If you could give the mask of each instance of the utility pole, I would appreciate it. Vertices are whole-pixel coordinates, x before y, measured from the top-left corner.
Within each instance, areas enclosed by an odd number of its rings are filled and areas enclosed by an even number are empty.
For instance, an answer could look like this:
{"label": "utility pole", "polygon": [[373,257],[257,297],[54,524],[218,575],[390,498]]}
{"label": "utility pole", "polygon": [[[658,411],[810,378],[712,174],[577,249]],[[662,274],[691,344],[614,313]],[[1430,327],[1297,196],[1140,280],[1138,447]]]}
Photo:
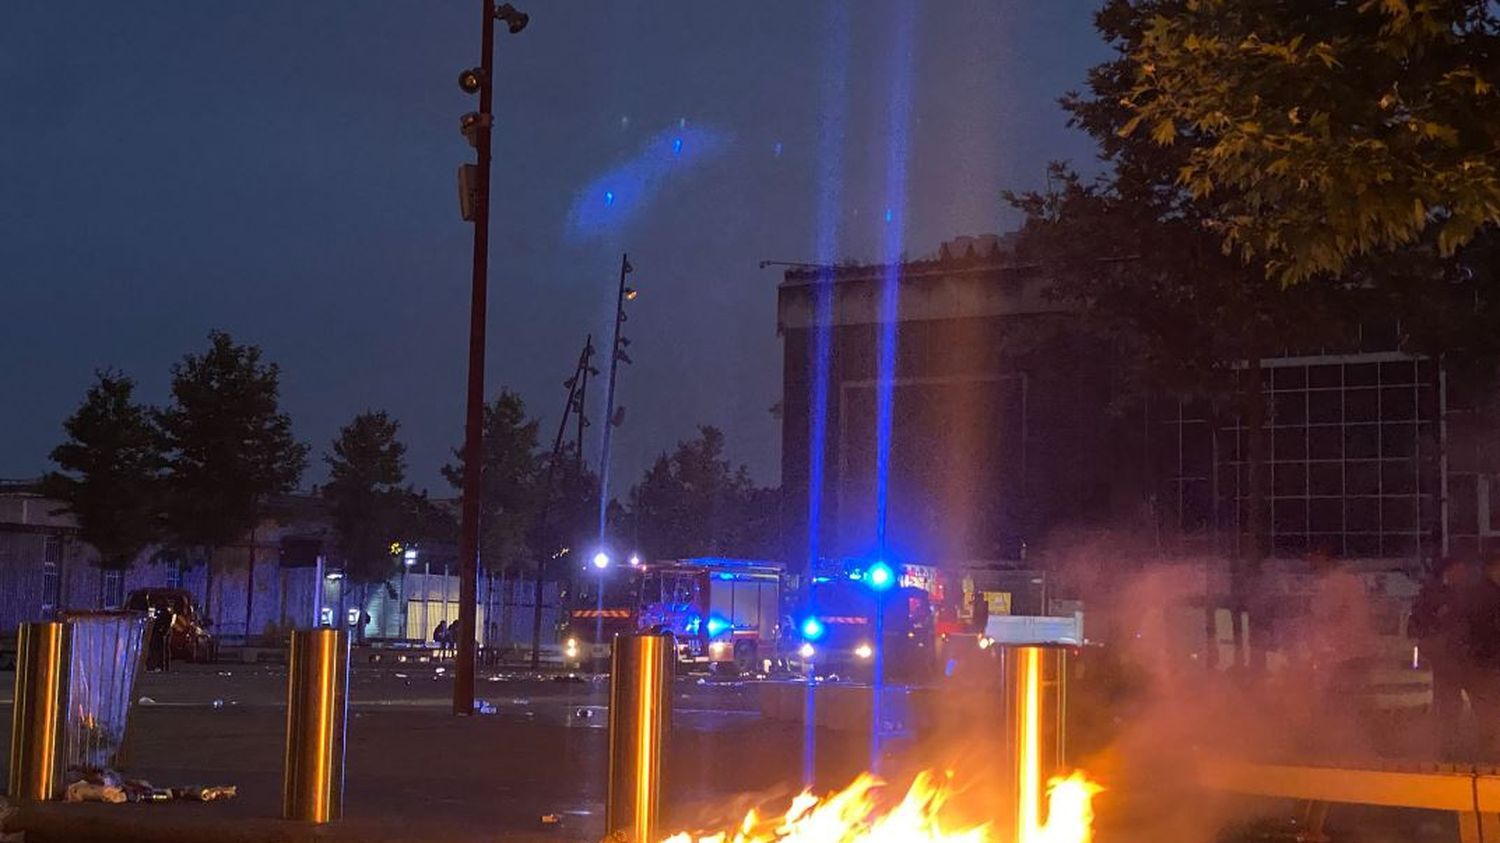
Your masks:
{"label": "utility pole", "polygon": [[[565,383],[569,390],[565,411],[560,421],[545,473],[543,487],[543,506],[539,520],[542,530],[546,530],[551,512],[553,476],[562,452],[562,447],[571,413],[577,412],[581,431],[584,409],[582,399],[582,392],[591,371],[592,335],[588,335],[573,374]],[[540,667],[540,640],[542,628],[544,589],[544,578],[548,560],[556,555],[538,556],[534,592],[534,602],[532,624],[531,668],[537,671]]]}
{"label": "utility pole", "polygon": [[463,116],[459,126],[477,151],[476,164],[460,167],[460,200],[464,218],[474,222],[474,231],[461,525],[459,544],[460,598],[453,702],[454,714],[472,716],[475,691],[475,652],[478,557],[482,485],[485,333],[487,310],[487,275],[490,195],[492,107],[494,82],[494,22],[503,19],[512,35],[522,31],[530,18],[507,2],[497,8],[494,0],[482,0],[481,67],[467,70],[460,75],[460,88],[479,95],[479,110]]}

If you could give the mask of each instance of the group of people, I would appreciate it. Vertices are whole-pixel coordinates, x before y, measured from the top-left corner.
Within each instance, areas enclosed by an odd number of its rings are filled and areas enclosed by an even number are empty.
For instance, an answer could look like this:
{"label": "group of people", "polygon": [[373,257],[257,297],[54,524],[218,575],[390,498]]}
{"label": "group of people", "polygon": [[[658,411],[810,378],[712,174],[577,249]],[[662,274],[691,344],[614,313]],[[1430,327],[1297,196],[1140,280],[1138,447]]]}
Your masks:
{"label": "group of people", "polygon": [[[1469,560],[1445,559],[1439,565],[1435,577],[1424,586],[1413,603],[1407,631],[1417,643],[1422,659],[1433,673],[1433,714],[1440,750],[1450,760],[1492,759],[1500,755],[1500,555],[1483,567]],[[1473,731],[1465,730],[1464,697],[1473,715]]]}
{"label": "group of people", "polygon": [[432,633],[432,639],[439,652],[439,657],[447,657],[451,655],[456,655],[458,646],[457,633],[459,626],[457,620],[450,624],[445,620],[438,622]]}

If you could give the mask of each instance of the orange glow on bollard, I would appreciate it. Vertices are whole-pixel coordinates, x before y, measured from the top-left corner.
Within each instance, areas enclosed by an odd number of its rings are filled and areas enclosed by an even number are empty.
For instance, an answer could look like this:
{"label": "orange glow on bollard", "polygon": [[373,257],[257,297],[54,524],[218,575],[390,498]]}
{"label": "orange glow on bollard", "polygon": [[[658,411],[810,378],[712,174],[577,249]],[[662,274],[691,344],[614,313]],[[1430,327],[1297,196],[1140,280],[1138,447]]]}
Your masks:
{"label": "orange glow on bollard", "polygon": [[628,843],[654,843],[659,814],[665,735],[670,723],[670,695],[674,652],[670,635],[638,634],[616,636],[610,682],[609,759],[606,811],[606,832],[623,836]]}

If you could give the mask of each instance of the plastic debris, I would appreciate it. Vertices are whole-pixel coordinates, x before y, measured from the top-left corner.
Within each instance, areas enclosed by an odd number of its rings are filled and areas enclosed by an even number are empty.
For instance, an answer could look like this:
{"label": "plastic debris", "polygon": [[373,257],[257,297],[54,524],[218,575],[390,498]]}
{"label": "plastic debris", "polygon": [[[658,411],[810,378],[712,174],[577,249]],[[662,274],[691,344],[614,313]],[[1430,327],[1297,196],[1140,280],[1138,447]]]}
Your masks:
{"label": "plastic debris", "polygon": [[562,824],[562,815],[557,813],[547,813],[541,815],[539,819],[542,825],[556,826]]}
{"label": "plastic debris", "polygon": [[393,673],[396,678],[404,679],[408,678],[408,674],[400,672]]}
{"label": "plastic debris", "polygon": [[138,699],[137,704],[144,706],[152,706],[158,703],[152,698],[148,696],[143,696]]}
{"label": "plastic debris", "polygon": [[69,802],[104,802],[114,804],[127,802],[127,796],[123,787],[116,785],[111,785],[80,780],[69,784],[65,790],[64,801]]}
{"label": "plastic debris", "polygon": [[217,698],[212,701],[212,709],[222,709],[226,702],[222,699],[217,699]]}
{"label": "plastic debris", "polygon": [[473,705],[476,712],[483,715],[492,715],[497,712],[497,708],[494,704],[484,700],[475,699]]}
{"label": "plastic debris", "polygon": [[446,673],[446,668],[440,666],[435,668],[435,674],[441,675]]}
{"label": "plastic debris", "polygon": [[170,788],[172,798],[181,800],[207,802],[237,797],[237,786],[193,786]]}

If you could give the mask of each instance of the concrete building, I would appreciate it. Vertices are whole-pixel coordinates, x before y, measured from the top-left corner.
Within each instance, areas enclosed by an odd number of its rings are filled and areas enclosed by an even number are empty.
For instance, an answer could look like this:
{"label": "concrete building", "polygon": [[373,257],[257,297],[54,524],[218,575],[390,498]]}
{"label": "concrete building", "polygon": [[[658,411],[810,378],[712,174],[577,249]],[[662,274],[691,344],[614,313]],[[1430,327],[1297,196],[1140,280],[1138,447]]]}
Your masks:
{"label": "concrete building", "polygon": [[[784,340],[783,518],[789,560],[865,555],[876,550],[876,513],[885,495],[888,551],[905,562],[1015,560],[1056,524],[1105,522],[1118,493],[1110,479],[1123,474],[1112,423],[1102,411],[1109,404],[1108,349],[1082,331],[1074,316],[1044,296],[1045,282],[1034,270],[1013,265],[996,241],[934,259],[892,267],[866,266],[791,270],[779,290],[778,329]],[[882,333],[880,291],[889,272],[898,278],[888,478],[882,489],[877,466],[878,364]]]}
{"label": "concrete building", "polygon": [[[939,258],[897,265],[792,268],[778,289],[778,329],[784,341],[783,485],[786,558],[861,556],[877,550],[877,510],[886,508],[886,551],[902,561],[961,565],[975,561],[1019,562],[1061,533],[1122,528],[1147,537],[1161,555],[1229,558],[1246,549],[1246,433],[1241,419],[1162,396],[1148,400],[1116,393],[1111,349],[1085,331],[1078,316],[1050,298],[1038,269],[1014,263],[998,238],[965,238],[944,245]],[[1413,566],[1439,555],[1500,553],[1500,449],[1489,401],[1455,385],[1444,364],[1401,351],[1401,327],[1396,321],[1367,325],[1348,347],[1290,351],[1263,361],[1269,443],[1268,535],[1272,556],[1297,560],[1316,554]],[[883,335],[895,337],[887,483],[878,484],[878,361]],[[882,325],[880,292],[889,276],[897,283],[897,323]]]}

